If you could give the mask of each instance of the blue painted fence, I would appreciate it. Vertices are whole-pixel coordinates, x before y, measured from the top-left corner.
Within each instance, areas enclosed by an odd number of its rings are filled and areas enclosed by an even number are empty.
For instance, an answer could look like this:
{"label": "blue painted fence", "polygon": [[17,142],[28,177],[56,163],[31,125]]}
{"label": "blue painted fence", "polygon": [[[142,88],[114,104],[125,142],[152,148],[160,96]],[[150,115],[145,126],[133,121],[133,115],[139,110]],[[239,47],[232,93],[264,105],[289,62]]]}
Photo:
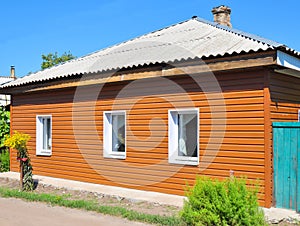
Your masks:
{"label": "blue painted fence", "polygon": [[274,169],[274,195],[276,207],[297,210],[295,211],[300,212],[300,122],[273,122],[273,145],[274,155],[273,159]]}

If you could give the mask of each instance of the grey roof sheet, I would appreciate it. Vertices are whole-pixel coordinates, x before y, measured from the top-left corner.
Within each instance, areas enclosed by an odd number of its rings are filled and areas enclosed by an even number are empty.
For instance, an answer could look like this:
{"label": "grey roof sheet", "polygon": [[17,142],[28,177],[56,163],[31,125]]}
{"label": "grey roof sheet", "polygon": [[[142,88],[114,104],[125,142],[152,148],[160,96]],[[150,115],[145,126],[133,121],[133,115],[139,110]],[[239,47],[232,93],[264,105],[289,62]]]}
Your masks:
{"label": "grey roof sheet", "polygon": [[14,80],[14,79],[8,76],[0,76],[0,84],[4,84]]}
{"label": "grey roof sheet", "polygon": [[295,55],[300,56],[298,52],[288,48],[282,44],[234,29],[229,28],[200,18],[193,18],[188,20],[139,37],[84,56],[23,77],[2,86],[5,87],[18,86],[35,82],[39,82],[82,74],[92,73],[118,69],[149,65],[157,63],[170,63],[176,61],[198,58],[211,57],[261,51],[280,48]]}

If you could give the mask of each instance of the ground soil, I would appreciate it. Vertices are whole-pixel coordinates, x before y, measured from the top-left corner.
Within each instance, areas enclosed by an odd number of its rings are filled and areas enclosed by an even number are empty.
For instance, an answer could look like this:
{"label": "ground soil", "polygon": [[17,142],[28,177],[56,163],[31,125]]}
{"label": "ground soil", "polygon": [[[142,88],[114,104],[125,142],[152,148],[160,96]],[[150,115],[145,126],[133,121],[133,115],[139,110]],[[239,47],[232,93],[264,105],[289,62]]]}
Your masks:
{"label": "ground soil", "polygon": [[[130,210],[134,210],[140,212],[150,214],[169,216],[178,215],[180,208],[175,206],[165,205],[137,200],[131,199],[127,199],[122,197],[116,196],[111,196],[99,193],[79,190],[71,190],[63,188],[59,188],[48,185],[40,184],[36,184],[34,192],[37,193],[45,193],[59,195],[64,196],[69,199],[76,200],[74,199],[81,200],[90,200],[97,201],[100,205],[113,206],[117,206],[126,208]],[[17,180],[6,178],[0,178],[0,187],[7,187],[17,189],[19,188],[19,181]]]}
{"label": "ground soil", "polygon": [[[63,188],[59,188],[49,185],[40,184],[36,184],[34,192],[37,193],[45,193],[59,195],[64,196],[69,199],[86,200],[92,200],[96,201],[101,205],[118,206],[144,213],[157,215],[170,216],[179,215],[180,208],[175,206],[165,205],[137,200],[124,198],[117,196],[111,196],[99,193],[79,190],[72,190]],[[0,178],[0,187],[6,187],[18,189],[19,187],[19,181],[17,180],[6,178]],[[299,223],[292,222],[292,220],[287,219],[282,221],[275,224],[271,224],[269,225],[289,226],[296,225],[300,225]]]}

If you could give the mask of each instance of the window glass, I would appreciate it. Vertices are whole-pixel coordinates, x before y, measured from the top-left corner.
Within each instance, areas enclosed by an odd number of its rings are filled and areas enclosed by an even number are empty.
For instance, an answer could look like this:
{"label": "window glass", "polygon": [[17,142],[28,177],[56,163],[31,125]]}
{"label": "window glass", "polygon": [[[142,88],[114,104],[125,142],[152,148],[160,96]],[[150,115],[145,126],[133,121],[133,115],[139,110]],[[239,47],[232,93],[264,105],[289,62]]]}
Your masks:
{"label": "window glass", "polygon": [[126,157],[126,112],[124,111],[104,111],[103,114],[103,156],[109,158],[125,159]]}
{"label": "window glass", "polygon": [[37,116],[36,125],[36,151],[37,155],[51,155],[51,131],[51,116]]}
{"label": "window glass", "polygon": [[197,157],[197,116],[196,114],[186,113],[179,113],[178,116],[178,155],[181,156]]}
{"label": "window glass", "polygon": [[51,127],[51,122],[49,117],[45,118],[42,119],[43,129],[43,149],[48,150],[51,148],[51,135],[50,131]]}
{"label": "window glass", "polygon": [[169,110],[168,119],[168,153],[169,163],[195,165],[199,164],[199,109],[181,109],[179,110]]}
{"label": "window glass", "polygon": [[123,115],[112,115],[112,151],[115,152],[125,152],[125,116]]}

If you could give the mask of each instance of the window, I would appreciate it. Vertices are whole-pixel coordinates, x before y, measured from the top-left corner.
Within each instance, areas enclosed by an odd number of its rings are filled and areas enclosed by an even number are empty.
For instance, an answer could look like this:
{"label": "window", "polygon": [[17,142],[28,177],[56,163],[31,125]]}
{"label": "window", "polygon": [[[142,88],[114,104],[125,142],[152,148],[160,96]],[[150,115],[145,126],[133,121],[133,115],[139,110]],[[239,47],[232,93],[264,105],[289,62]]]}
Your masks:
{"label": "window", "polygon": [[199,165],[199,125],[198,121],[199,117],[199,109],[185,109],[183,110],[169,110],[169,116],[168,114],[169,124],[169,162],[178,164]]}
{"label": "window", "polygon": [[111,111],[109,112],[104,112],[103,119],[104,117],[104,132],[103,130],[104,138],[104,157],[113,158],[125,159],[126,157],[126,115],[125,111]]}
{"label": "window", "polygon": [[298,110],[298,122],[300,122],[300,110]]}
{"label": "window", "polygon": [[51,140],[52,136],[51,127],[52,121],[52,117],[50,116],[37,116],[36,119],[36,155],[45,155],[50,156],[52,153],[52,142]]}

